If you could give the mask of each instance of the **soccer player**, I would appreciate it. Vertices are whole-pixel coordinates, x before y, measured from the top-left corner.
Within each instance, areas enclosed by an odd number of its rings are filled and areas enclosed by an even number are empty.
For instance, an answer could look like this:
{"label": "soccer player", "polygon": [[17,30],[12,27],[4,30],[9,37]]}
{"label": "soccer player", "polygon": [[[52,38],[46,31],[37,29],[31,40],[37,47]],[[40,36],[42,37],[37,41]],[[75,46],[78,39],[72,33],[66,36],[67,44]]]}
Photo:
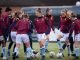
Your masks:
{"label": "soccer player", "polygon": [[4,43],[3,42],[4,46],[2,46],[2,52],[1,56],[5,57],[6,55],[6,43],[7,39],[9,32],[8,34],[8,29],[10,25],[11,19],[10,20],[10,15],[12,11],[11,8],[7,8],[6,7],[5,12],[3,12],[1,16],[2,24],[3,31]]}
{"label": "soccer player", "polygon": [[29,38],[28,34],[30,29],[30,25],[28,24],[30,24],[28,20],[28,16],[24,14],[25,15],[21,14],[18,16],[22,18],[17,22],[17,27],[16,25],[17,30],[16,41],[16,45],[13,56],[13,59],[15,59],[17,54],[18,54],[19,50],[19,48],[21,45],[22,41],[25,43],[26,47],[26,52],[27,60],[31,60],[31,57],[30,59],[32,52],[32,50],[30,46]]}
{"label": "soccer player", "polygon": [[12,16],[13,20],[12,23],[9,28],[11,32],[10,34],[11,36],[11,40],[8,47],[8,53],[7,51],[9,57],[10,55],[10,50],[14,42],[13,53],[14,51],[14,49],[16,45],[15,44],[16,40],[16,36],[17,32],[16,33],[16,28],[15,28],[17,23],[19,19],[19,16],[20,12],[15,12],[15,14],[14,12]]}
{"label": "soccer player", "polygon": [[[2,8],[0,8],[0,35],[2,35],[2,31],[1,24],[1,20]],[[1,44],[1,40],[3,39],[0,39],[0,46]]]}
{"label": "soccer player", "polygon": [[36,17],[34,22],[35,26],[35,29],[37,33],[37,37],[39,42],[40,47],[40,51],[41,59],[44,60],[45,60],[45,42],[47,38],[46,37],[45,31],[46,32],[48,28],[47,22],[46,24],[46,21],[42,15],[42,13],[41,8],[38,8],[35,13]]}
{"label": "soccer player", "polygon": [[77,18],[76,14],[73,12],[71,14],[72,25],[73,27],[72,31],[74,32],[74,50],[75,58],[78,59],[79,59],[79,47],[80,35],[80,22]]}
{"label": "soccer player", "polygon": [[[48,29],[49,28],[47,32],[46,31],[46,35],[49,35],[51,31],[51,28],[54,32],[54,19],[52,15],[52,10],[48,8],[47,7],[46,12],[45,19],[48,25]],[[48,40],[46,40],[45,46],[46,52],[50,52],[47,50],[47,48],[49,41],[49,37]]]}
{"label": "soccer player", "polygon": [[[29,35],[30,45],[33,50],[32,42],[32,38],[31,34],[33,33],[33,22],[30,20],[29,20],[30,24],[30,29],[28,35]],[[23,44],[24,46],[24,54],[26,52],[26,48],[25,44]],[[28,18],[29,19],[29,15]]]}
{"label": "soccer player", "polygon": [[63,50],[62,45],[60,40],[61,40],[62,37],[65,41],[66,46],[67,44],[68,52],[68,57],[70,54],[70,44],[68,39],[69,35],[70,27],[71,23],[72,23],[68,16],[67,11],[68,10],[63,10],[61,11],[60,22],[60,31],[63,33],[58,34],[57,41],[58,44],[60,48],[60,52],[64,51]]}
{"label": "soccer player", "polygon": [[6,52],[5,49],[6,51],[5,43],[3,35],[3,27],[2,16],[1,18],[2,10],[1,12],[2,8],[0,8],[0,46],[2,43],[2,52],[0,53],[3,53],[3,59],[7,59],[6,56]]}

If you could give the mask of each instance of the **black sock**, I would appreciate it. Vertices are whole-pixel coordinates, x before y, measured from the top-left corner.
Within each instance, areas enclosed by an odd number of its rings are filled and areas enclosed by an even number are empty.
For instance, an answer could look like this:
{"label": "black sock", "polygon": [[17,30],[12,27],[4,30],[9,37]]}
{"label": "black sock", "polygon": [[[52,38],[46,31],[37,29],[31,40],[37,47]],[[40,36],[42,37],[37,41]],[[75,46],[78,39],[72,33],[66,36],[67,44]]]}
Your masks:
{"label": "black sock", "polygon": [[33,38],[29,37],[30,41],[30,45],[33,50],[32,43],[32,39]]}
{"label": "black sock", "polygon": [[8,49],[10,50],[13,44],[12,40],[9,44]]}
{"label": "black sock", "polygon": [[24,43],[23,42],[24,50],[24,54],[26,51],[26,47]]}
{"label": "black sock", "polygon": [[13,49],[13,53],[16,46],[16,44],[14,44]]}
{"label": "black sock", "polygon": [[66,47],[66,43],[64,43],[62,47],[63,49],[63,51]]}

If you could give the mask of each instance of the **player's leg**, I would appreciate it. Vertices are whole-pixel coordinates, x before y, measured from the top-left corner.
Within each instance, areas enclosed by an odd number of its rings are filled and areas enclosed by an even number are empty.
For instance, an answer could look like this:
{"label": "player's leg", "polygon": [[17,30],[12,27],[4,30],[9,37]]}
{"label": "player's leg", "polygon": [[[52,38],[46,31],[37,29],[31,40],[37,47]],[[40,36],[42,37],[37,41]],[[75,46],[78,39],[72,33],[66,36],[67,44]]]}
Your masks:
{"label": "player's leg", "polygon": [[59,47],[60,52],[62,52],[63,48],[62,50],[62,44],[60,40],[62,37],[62,35],[58,35],[57,39],[57,43]]}
{"label": "player's leg", "polygon": [[40,54],[42,59],[46,58],[45,57],[45,36],[47,35],[43,34],[37,34],[38,39],[40,47]]}
{"label": "player's leg", "polygon": [[80,34],[76,34],[78,35],[75,35],[75,40],[74,47],[74,51],[76,59],[79,59],[79,46]]}
{"label": "player's leg", "polygon": [[2,45],[2,51],[3,59],[7,59],[6,50],[6,43],[3,37],[4,36],[1,36],[2,42],[1,41]]}
{"label": "player's leg", "polygon": [[13,44],[13,42],[11,40],[8,47],[7,55],[8,54],[9,57],[10,55],[10,50]]}
{"label": "player's leg", "polygon": [[16,38],[16,32],[14,32],[12,31],[10,35],[11,35],[11,39],[8,47],[8,53],[7,51],[8,55],[9,57],[10,55],[10,50],[13,44],[14,42],[15,44]]}
{"label": "player's leg", "polygon": [[13,57],[13,59],[17,58],[17,57],[19,54],[19,48],[22,42],[21,36],[22,35],[18,34],[16,36],[16,46],[14,50]]}
{"label": "player's leg", "polygon": [[57,41],[58,47],[59,45],[60,52],[62,52],[62,44],[60,40],[61,40],[62,37],[63,39],[63,34],[60,30],[56,29],[55,28],[55,33]]}
{"label": "player's leg", "polygon": [[30,45],[33,50],[32,38],[31,34],[29,34]]}
{"label": "player's leg", "polygon": [[[32,45],[32,39],[31,34],[27,34],[29,35],[30,45],[33,50]],[[26,47],[24,43],[23,42],[24,49],[24,53],[26,53]]]}
{"label": "player's leg", "polygon": [[49,52],[47,48],[49,43],[49,40],[46,40],[45,45],[45,51],[48,52]]}
{"label": "player's leg", "polygon": [[72,55],[74,50],[73,44],[74,45],[73,39],[72,35],[69,39],[70,44],[70,48]]}
{"label": "player's leg", "polygon": [[29,36],[26,34],[22,34],[22,39],[26,47],[26,52],[27,60],[28,60],[32,59],[30,58],[32,54],[32,49],[30,45]]}
{"label": "player's leg", "polygon": [[68,51],[68,56],[70,56],[71,50],[70,49],[70,45],[68,37],[69,37],[69,33],[64,33],[64,37],[65,41]]}
{"label": "player's leg", "polygon": [[[3,32],[3,38],[5,39],[3,39],[6,44],[6,38],[7,40],[6,35],[5,33],[7,32]],[[2,58],[3,56],[3,46],[2,46],[1,55]],[[1,41],[1,44],[3,45],[3,41]]]}

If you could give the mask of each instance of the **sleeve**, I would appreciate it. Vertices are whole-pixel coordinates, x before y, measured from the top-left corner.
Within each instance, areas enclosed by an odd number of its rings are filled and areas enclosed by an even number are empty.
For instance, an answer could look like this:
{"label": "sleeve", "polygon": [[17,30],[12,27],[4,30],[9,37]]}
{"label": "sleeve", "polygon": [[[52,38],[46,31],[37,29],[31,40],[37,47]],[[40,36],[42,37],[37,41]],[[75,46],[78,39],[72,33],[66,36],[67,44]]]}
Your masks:
{"label": "sleeve", "polygon": [[33,23],[34,22],[30,21],[30,33],[33,33],[33,27],[34,29],[33,24]]}
{"label": "sleeve", "polygon": [[51,18],[52,22],[52,27],[51,25],[53,32],[54,30],[54,17],[52,16]]}

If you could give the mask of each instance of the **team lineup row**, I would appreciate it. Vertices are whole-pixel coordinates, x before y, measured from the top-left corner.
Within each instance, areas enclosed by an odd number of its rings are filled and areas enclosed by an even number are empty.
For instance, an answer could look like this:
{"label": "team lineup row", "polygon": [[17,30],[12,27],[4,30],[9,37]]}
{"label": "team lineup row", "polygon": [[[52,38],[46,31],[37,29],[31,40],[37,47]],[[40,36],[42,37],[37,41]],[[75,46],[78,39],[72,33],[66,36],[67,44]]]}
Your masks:
{"label": "team lineup row", "polygon": [[[0,46],[2,43],[2,53],[3,59],[7,59],[7,55],[10,56],[10,50],[12,42],[14,43],[13,56],[13,60],[15,60],[18,56],[19,52],[19,48],[21,45],[21,43],[24,43],[26,56],[27,58],[27,60],[31,60],[31,58],[30,58],[34,53],[31,47],[31,45],[29,35],[34,32],[38,33],[37,34],[38,42],[39,40],[40,50],[41,60],[45,60],[45,54],[47,50],[47,46],[46,45],[49,39],[52,38],[54,39],[52,35],[54,34],[52,34],[53,32],[56,36],[56,39],[57,43],[59,46],[59,53],[61,53],[64,57],[63,49],[64,51],[66,45],[68,48],[68,55],[69,57],[72,52],[72,55],[76,57],[78,60],[79,56],[79,48],[80,32],[80,21],[77,17],[77,16],[74,12],[70,10],[64,9],[61,11],[60,20],[60,24],[58,30],[57,28],[57,32],[55,32],[54,23],[55,23],[54,20],[54,16],[52,14],[52,10],[48,8],[47,8],[45,12],[46,12],[45,15],[41,15],[43,14],[41,8],[37,8],[35,12],[36,17],[35,18],[33,23],[29,18],[30,18],[25,12],[21,11],[13,12],[12,14],[12,9],[8,8],[6,8],[6,9],[3,13],[1,7],[0,9]],[[9,36],[11,37],[11,41],[12,41],[9,46],[8,50],[8,54],[6,54],[6,47],[7,37]],[[74,38],[74,45],[72,45],[72,49],[70,51],[70,46],[71,44],[69,40],[72,38]],[[63,46],[62,45],[61,41],[60,41],[62,38],[66,41],[65,42]],[[73,51],[73,47],[75,48]],[[36,52],[35,54],[37,54]]]}

